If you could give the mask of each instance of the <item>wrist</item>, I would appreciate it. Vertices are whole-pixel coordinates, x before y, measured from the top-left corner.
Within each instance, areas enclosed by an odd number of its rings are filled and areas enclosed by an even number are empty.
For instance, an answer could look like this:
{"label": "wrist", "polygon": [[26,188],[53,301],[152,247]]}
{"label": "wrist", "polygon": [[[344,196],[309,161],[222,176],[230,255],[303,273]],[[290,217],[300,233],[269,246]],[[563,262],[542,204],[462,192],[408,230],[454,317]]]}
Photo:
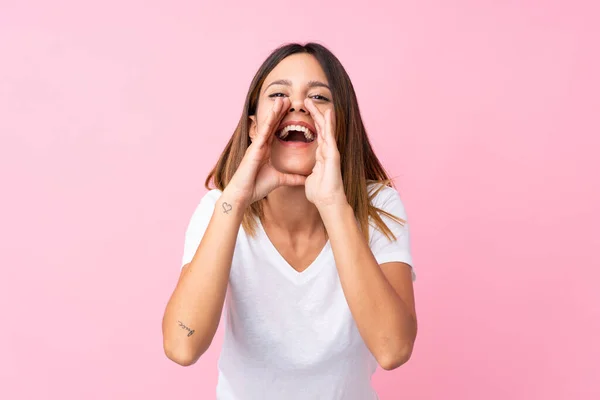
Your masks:
{"label": "wrist", "polygon": [[249,204],[248,202],[232,193],[228,192],[226,188],[217,201],[215,205],[215,211],[216,211],[222,214],[233,215],[243,215]]}
{"label": "wrist", "polygon": [[316,206],[319,212],[322,216],[322,218],[328,217],[332,215],[338,215],[348,210],[348,209],[353,210],[352,209],[346,198],[345,194],[342,193],[341,195],[333,196],[328,199],[324,201],[319,202]]}
{"label": "wrist", "polygon": [[319,208],[319,212],[326,230],[330,238],[336,236],[340,233],[340,228],[343,232],[345,230],[346,222],[351,220],[355,222],[354,211],[349,203],[340,203],[332,204],[326,207]]}

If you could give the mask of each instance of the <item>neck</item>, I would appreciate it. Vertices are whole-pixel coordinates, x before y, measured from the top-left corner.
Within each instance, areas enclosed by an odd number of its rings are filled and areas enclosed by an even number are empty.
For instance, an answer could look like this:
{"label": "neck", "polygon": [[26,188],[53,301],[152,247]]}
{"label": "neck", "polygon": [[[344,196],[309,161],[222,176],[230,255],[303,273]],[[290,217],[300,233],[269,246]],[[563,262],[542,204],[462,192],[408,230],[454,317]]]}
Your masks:
{"label": "neck", "polygon": [[264,224],[275,227],[282,232],[288,233],[291,235],[304,234],[311,235],[315,233],[323,231],[324,227],[321,217],[316,206],[307,199],[304,186],[297,186],[293,187],[280,187],[272,191],[263,202]]}

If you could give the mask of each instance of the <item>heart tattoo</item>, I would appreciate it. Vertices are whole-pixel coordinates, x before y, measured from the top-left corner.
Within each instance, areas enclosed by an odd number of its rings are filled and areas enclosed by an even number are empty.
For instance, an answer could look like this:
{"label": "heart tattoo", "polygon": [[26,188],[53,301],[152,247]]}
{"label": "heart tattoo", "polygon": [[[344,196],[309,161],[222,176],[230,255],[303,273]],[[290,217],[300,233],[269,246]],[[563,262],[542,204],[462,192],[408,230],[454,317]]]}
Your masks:
{"label": "heart tattoo", "polygon": [[225,202],[223,202],[222,206],[225,213],[228,214],[232,209],[232,205]]}

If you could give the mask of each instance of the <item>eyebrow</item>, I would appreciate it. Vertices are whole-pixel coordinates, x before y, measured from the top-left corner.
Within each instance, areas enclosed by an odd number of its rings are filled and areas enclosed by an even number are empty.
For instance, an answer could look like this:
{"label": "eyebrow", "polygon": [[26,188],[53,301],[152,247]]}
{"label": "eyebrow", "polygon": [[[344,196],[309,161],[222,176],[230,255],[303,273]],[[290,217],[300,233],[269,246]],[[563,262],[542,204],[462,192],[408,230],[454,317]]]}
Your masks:
{"label": "eyebrow", "polygon": [[[318,87],[322,87],[326,88],[331,91],[330,87],[326,84],[320,81],[312,80],[307,83],[309,88]],[[269,87],[273,85],[277,85],[292,86],[292,82],[289,80],[285,79],[281,79],[279,80],[273,81],[273,82],[269,84],[265,90],[269,88]]]}

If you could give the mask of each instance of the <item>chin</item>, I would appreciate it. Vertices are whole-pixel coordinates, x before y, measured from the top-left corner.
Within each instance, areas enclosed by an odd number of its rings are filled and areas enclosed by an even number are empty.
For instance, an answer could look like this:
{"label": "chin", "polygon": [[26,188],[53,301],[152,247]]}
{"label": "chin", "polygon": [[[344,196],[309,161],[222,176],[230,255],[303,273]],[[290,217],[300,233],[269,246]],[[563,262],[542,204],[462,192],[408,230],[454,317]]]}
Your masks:
{"label": "chin", "polygon": [[304,157],[302,159],[293,157],[289,157],[286,159],[279,159],[276,157],[272,157],[271,161],[274,168],[279,171],[283,173],[293,174],[297,174],[307,176],[311,174],[315,164],[315,159],[309,160]]}

